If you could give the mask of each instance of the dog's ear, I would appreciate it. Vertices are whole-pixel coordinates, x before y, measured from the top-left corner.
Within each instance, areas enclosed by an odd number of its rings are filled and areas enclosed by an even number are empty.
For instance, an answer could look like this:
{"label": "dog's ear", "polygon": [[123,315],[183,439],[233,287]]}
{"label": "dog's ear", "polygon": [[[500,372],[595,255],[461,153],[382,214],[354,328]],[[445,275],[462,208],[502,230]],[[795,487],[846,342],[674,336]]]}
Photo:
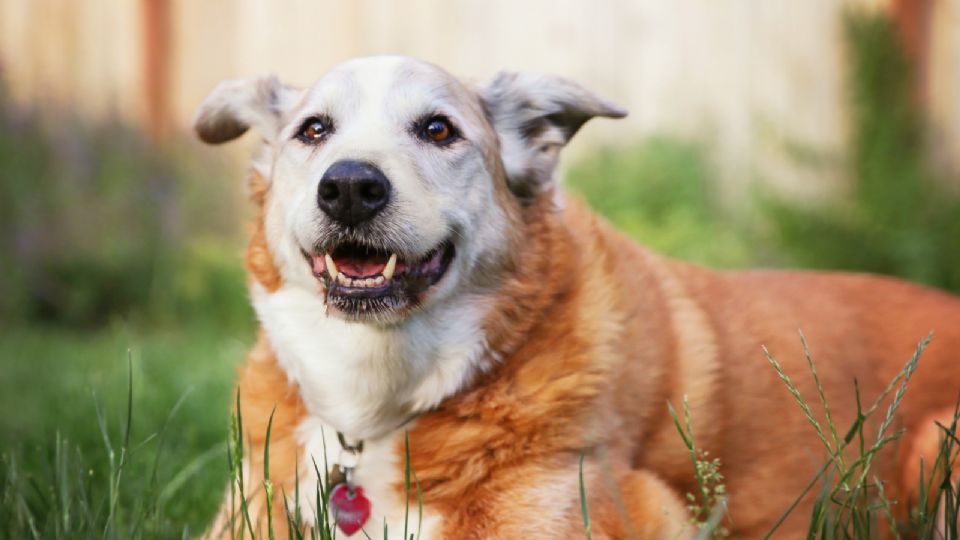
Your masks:
{"label": "dog's ear", "polygon": [[598,116],[620,119],[628,114],[625,110],[602,99],[574,82],[558,77],[502,72],[480,88],[480,94],[500,141],[502,157],[511,190],[522,200],[528,201],[552,187],[554,171],[558,162],[560,150],[589,119]]}
{"label": "dog's ear", "polygon": [[256,78],[224,81],[215,87],[200,106],[194,118],[194,129],[201,140],[211,144],[218,144],[232,140],[240,136],[250,128],[255,130],[269,142],[273,142],[279,133],[283,113],[293,106],[300,94],[300,90],[282,83],[274,76]]}

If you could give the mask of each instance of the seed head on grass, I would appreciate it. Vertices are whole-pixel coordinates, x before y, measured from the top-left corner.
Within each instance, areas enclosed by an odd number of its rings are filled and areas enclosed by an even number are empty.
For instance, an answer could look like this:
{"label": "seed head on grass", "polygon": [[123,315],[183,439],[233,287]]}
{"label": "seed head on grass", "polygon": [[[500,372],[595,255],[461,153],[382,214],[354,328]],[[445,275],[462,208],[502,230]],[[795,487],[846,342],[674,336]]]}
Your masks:
{"label": "seed head on grass", "polygon": [[[811,481],[777,521],[764,538],[770,538],[787,517],[816,483],[822,481],[823,487],[813,504],[813,511],[808,532],[811,538],[872,538],[878,533],[874,521],[884,519],[894,538],[899,538],[899,530],[891,509],[894,502],[887,500],[882,480],[872,473],[872,466],[875,455],[891,442],[899,438],[903,432],[886,433],[895,418],[920,357],[933,336],[928,336],[919,342],[911,358],[866,411],[862,409],[858,381],[853,381],[858,415],[844,438],[840,438],[805,338],[802,333],[800,337],[807,363],[815,383],[829,432],[829,438],[791,378],[767,349],[763,348],[764,353],[814,429],[818,438],[828,454],[826,461]],[[880,424],[875,439],[870,441],[864,430],[867,421],[892,391],[893,397]],[[857,451],[854,459],[848,461],[846,454],[848,447],[855,442]]]}
{"label": "seed head on grass", "polygon": [[724,538],[730,535],[729,529],[719,524],[724,520],[731,521],[727,511],[727,498],[723,475],[720,471],[721,460],[717,458],[709,459],[709,452],[696,447],[687,396],[683,397],[683,424],[669,401],[667,405],[676,427],[690,455],[699,494],[686,493],[687,507],[691,514],[690,523],[698,529],[698,538]]}

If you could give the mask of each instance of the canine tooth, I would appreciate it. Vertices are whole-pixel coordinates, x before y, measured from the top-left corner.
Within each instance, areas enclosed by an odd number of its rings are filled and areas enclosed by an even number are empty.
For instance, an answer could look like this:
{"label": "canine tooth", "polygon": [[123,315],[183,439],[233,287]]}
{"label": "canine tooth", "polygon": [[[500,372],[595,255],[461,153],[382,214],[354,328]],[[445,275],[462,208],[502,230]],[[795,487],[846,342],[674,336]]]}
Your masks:
{"label": "canine tooth", "polygon": [[382,275],[385,280],[389,280],[393,277],[395,270],[397,261],[397,257],[396,253],[392,253],[389,259],[382,272]]}
{"label": "canine tooth", "polygon": [[347,286],[352,286],[352,280],[344,274],[338,272],[337,277],[337,281],[341,284]]}
{"label": "canine tooth", "polygon": [[334,261],[329,253],[325,253],[324,257],[328,272],[329,272],[331,279],[336,279],[339,273],[338,269]]}

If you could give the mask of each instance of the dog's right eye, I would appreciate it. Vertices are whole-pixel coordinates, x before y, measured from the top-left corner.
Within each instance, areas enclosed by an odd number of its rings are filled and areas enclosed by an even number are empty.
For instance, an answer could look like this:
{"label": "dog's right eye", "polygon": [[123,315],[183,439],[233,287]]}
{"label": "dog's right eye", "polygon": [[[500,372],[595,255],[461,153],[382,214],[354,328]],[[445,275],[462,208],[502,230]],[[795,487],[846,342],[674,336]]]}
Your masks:
{"label": "dog's right eye", "polygon": [[311,117],[304,121],[297,133],[296,138],[307,144],[318,144],[330,131],[330,124],[328,120],[318,117]]}
{"label": "dog's right eye", "polygon": [[433,115],[423,120],[413,127],[418,137],[425,141],[433,143],[440,146],[445,146],[450,144],[459,138],[459,133],[447,117],[440,115]]}

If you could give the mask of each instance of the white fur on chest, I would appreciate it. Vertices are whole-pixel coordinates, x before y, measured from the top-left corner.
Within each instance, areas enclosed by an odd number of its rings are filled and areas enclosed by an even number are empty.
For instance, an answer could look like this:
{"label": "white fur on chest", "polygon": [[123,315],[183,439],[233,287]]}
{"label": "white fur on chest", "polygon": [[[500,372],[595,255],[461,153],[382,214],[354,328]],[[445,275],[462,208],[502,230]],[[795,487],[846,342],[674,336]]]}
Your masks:
{"label": "white fur on chest", "polygon": [[353,439],[367,439],[379,437],[394,431],[414,415],[434,407],[445,398],[461,389],[482,366],[486,344],[482,330],[483,309],[479,300],[461,299],[457,305],[434,306],[428,314],[415,314],[399,325],[384,327],[348,322],[327,314],[323,296],[290,284],[273,293],[254,287],[254,305],[280,364],[292,381],[299,385],[301,396],[310,414]]}
{"label": "white fur on chest", "polygon": [[391,538],[401,538],[406,516],[410,533],[420,531],[419,538],[428,539],[439,529],[441,519],[426,508],[422,517],[414,503],[408,513],[402,496],[396,487],[403,485],[404,465],[401,453],[405,423],[413,417],[438,405],[442,400],[463,388],[477,371],[485,368],[486,348],[481,326],[487,308],[479,297],[460,296],[456,304],[433,305],[427,314],[415,314],[397,326],[386,327],[346,322],[328,314],[320,290],[288,283],[272,294],[255,284],[252,290],[253,303],[282,369],[298,387],[309,414],[298,428],[298,439],[304,452],[300,469],[300,504],[305,522],[315,524],[317,483],[314,461],[323,475],[324,457],[329,468],[336,463],[341,449],[336,432],[343,432],[351,443],[362,438],[365,447],[353,477],[372,504],[372,514],[365,528],[370,537],[381,538],[385,520]]}

